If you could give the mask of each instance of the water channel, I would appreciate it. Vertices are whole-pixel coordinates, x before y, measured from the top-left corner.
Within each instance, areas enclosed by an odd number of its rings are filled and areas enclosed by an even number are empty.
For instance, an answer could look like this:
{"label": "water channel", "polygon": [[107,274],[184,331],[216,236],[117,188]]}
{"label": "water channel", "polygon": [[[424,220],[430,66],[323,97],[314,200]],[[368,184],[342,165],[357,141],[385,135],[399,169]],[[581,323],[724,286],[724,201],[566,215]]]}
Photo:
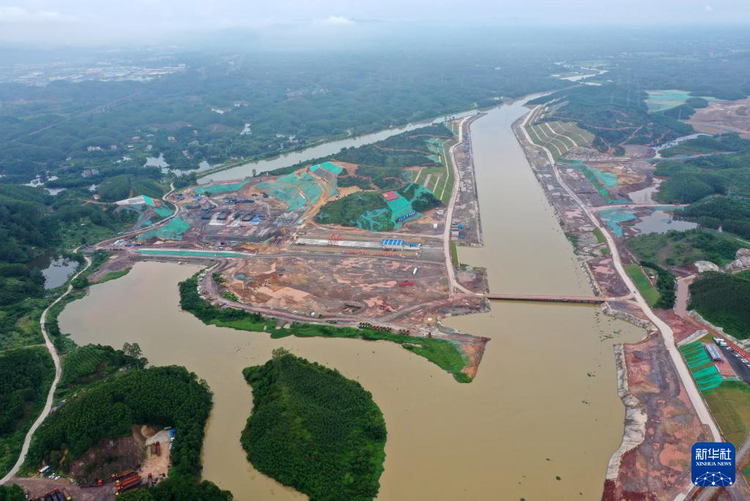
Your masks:
{"label": "water channel", "polygon": [[453,118],[459,118],[476,114],[477,110],[469,110],[434,119],[435,120],[410,123],[401,127],[395,127],[368,134],[335,141],[325,142],[318,145],[301,150],[283,154],[276,157],[240,165],[235,167],[199,178],[198,183],[203,184],[214,181],[226,181],[253,176],[253,170],[257,173],[265,172],[284,167],[321,158],[338,153],[345,148],[354,148],[384,140],[395,135],[434,123],[441,123]]}
{"label": "water channel", "polygon": [[[446,319],[446,325],[491,338],[475,382],[461,385],[440,369],[393,344],[340,339],[270,339],[267,335],[206,326],[179,308],[176,283],[196,272],[197,266],[141,262],[124,278],[93,287],[89,296],[68,306],[60,318],[61,328],[79,344],[104,343],[119,347],[125,342],[138,342],[153,365],[180,364],[207,380],[215,395],[204,447],[204,477],[232,491],[238,501],[304,499],[300,495],[253,470],[239,444],[240,433],[251,410],[251,394],[240,373],[245,366],[264,363],[280,345],[299,355],[335,368],[370,390],[385,416],[388,432],[385,471],[381,479],[380,500],[435,500],[600,499],[607,461],[619,444],[623,429],[624,408],[617,396],[612,343],[637,341],[644,333],[637,327],[605,317],[594,307],[493,302],[491,313]],[[471,125],[486,247],[460,251],[461,261],[488,268],[491,290],[504,293],[589,294],[587,281],[510,128],[513,121],[528,111],[519,103],[497,107]]]}

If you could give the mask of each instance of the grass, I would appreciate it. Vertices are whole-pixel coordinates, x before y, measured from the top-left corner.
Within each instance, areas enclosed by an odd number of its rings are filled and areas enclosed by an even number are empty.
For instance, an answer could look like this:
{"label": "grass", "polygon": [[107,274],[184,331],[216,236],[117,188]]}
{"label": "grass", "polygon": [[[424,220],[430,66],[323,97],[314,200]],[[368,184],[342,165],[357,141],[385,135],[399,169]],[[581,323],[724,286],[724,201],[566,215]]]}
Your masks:
{"label": "grass", "polygon": [[598,243],[601,244],[606,242],[606,240],[600,228],[595,228],[593,232],[594,236],[595,236]]}
{"label": "grass", "polygon": [[451,259],[454,266],[454,267],[458,268],[460,266],[460,262],[458,252],[458,248],[456,243],[452,241],[451,240],[450,245]]}
{"label": "grass", "polygon": [[126,269],[118,271],[111,272],[106,274],[98,283],[103,283],[120,278],[126,275],[130,272],[132,268],[126,268]]}
{"label": "grass", "polygon": [[456,341],[445,339],[419,337],[380,331],[368,328],[339,327],[331,325],[293,323],[288,327],[279,327],[275,319],[267,319],[258,314],[232,309],[219,309],[204,301],[197,292],[197,274],[180,284],[181,308],[192,313],[206,324],[255,332],[268,332],[272,338],[281,338],[292,335],[298,337],[318,337],[360,339],[367,341],[389,341],[399,344],[404,348],[428,360],[453,375],[458,382],[467,383],[473,380],[461,371],[467,366],[468,358]]}
{"label": "grass", "polygon": [[637,264],[632,264],[625,267],[626,272],[633,281],[638,289],[641,293],[648,304],[648,305],[653,307],[659,299],[660,296],[656,288],[651,284],[642,271],[641,267]]}
{"label": "grass", "polygon": [[739,449],[750,431],[750,386],[743,382],[727,381],[703,395],[725,438]]}

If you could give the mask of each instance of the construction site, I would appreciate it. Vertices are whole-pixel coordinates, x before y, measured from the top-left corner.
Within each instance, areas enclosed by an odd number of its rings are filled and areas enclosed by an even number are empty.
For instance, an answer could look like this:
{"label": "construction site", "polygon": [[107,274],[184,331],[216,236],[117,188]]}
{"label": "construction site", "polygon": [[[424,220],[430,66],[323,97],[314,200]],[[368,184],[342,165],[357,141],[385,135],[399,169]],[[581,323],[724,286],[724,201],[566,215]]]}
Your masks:
{"label": "construction site", "polygon": [[[340,175],[356,172],[356,165],[326,161],[276,176],[267,174],[247,179],[194,186],[170,193],[164,200],[174,206],[174,213],[162,223],[99,244],[97,248],[116,252],[90,279],[95,282],[110,273],[126,269],[138,260],[199,261],[214,267],[200,287],[205,300],[217,306],[239,308],[277,319],[280,326],[292,322],[325,323],[356,327],[364,322],[376,328],[412,336],[443,337],[456,341],[467,363],[466,373],[475,376],[486,339],[464,335],[441,326],[440,318],[489,310],[486,275],[481,268],[462,267],[448,274],[445,242],[446,234],[453,242],[477,245],[481,240],[476,192],[467,138],[460,161],[460,210],[451,222],[450,231],[444,231],[448,215],[444,206],[417,213],[410,204],[427,188],[412,182],[405,191],[383,191],[380,195],[388,206],[391,231],[375,231],[372,223],[353,226],[322,224],[315,217],[325,204],[342,196],[337,183]],[[343,188],[348,194],[359,188]],[[455,173],[451,170],[451,191]],[[457,295],[457,286],[466,291]]]}
{"label": "construction site", "polygon": [[41,468],[36,475],[28,478],[18,478],[14,480],[24,491],[31,501],[110,501],[120,494],[142,488],[150,488],[167,478],[171,466],[170,453],[175,434],[174,427],[161,429],[150,426],[133,426],[130,436],[113,439],[102,440],[100,444],[90,449],[79,459],[72,463],[69,474],[64,476],[59,475],[48,466]]}

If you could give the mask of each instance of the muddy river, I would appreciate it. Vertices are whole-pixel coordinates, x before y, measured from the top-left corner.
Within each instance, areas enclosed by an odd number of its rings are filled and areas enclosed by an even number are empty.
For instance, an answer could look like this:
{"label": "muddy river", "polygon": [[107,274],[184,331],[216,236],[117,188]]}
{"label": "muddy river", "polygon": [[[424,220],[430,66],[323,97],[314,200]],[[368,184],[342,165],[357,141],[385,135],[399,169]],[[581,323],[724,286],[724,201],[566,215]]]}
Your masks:
{"label": "muddy river", "polygon": [[[600,499],[608,457],[618,447],[623,429],[624,409],[617,396],[612,343],[639,340],[643,331],[602,315],[596,307],[493,303],[491,313],[448,319],[445,323],[468,332],[491,337],[476,381],[462,385],[435,366],[393,344],[336,339],[270,339],[267,335],[209,327],[179,309],[176,283],[196,272],[196,266],[141,263],[126,277],[93,287],[90,296],[71,304],[60,317],[61,327],[78,343],[104,343],[119,347],[125,342],[138,342],[153,365],[180,364],[207,380],[214,393],[214,407],[204,445],[204,477],[232,491],[238,500],[283,500],[304,498],[252,469],[239,444],[240,433],[251,410],[251,393],[240,375],[243,367],[266,362],[274,348],[284,346],[296,354],[340,370],[344,375],[360,381],[372,394],[385,415],[388,431],[385,471],[381,479],[380,500],[435,500]],[[518,103],[495,109],[472,125],[485,242],[486,248],[460,251],[461,261],[488,268],[492,291],[507,293],[589,294],[587,282],[511,131],[510,124],[527,110]]]}

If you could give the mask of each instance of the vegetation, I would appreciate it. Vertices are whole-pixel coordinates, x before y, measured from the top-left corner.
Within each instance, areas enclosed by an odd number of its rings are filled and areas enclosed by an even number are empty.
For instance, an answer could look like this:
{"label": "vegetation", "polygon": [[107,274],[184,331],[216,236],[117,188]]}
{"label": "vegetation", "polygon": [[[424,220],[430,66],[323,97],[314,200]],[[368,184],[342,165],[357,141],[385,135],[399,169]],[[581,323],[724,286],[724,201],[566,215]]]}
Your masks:
{"label": "vegetation", "polygon": [[700,275],[690,286],[690,308],[696,310],[705,318],[712,323],[722,327],[730,334],[739,339],[745,339],[750,338],[750,276],[743,274],[734,275],[716,272],[708,272]]}
{"label": "vegetation", "polygon": [[366,328],[336,327],[331,325],[305,324],[293,323],[290,328],[278,328],[275,320],[266,319],[260,314],[232,308],[219,309],[203,300],[197,292],[197,274],[187,280],[179,283],[181,308],[190,312],[206,324],[249,331],[270,331],[272,339],[293,335],[299,337],[327,337],[361,339],[370,341],[385,340],[400,344],[404,348],[432,362],[453,375],[457,381],[465,383],[471,382],[471,378],[461,371],[466,367],[467,358],[457,343],[445,339],[414,337]]}
{"label": "vegetation", "polygon": [[679,160],[675,158],[658,164],[655,175],[668,177],[659,190],[658,199],[667,202],[693,203],[711,195],[733,194],[750,197],[750,140],[741,139],[735,134],[708,138],[703,136],[687,141],[672,149],[667,150],[667,154],[682,154],[699,153],[707,155]]}
{"label": "vegetation", "polygon": [[705,399],[723,435],[738,448],[742,446],[750,429],[750,386],[740,381],[725,381],[719,386],[704,394]]}
{"label": "vegetation", "polygon": [[387,227],[383,230],[392,229],[393,225],[390,221],[390,217],[391,211],[380,192],[356,192],[339,199],[328,202],[321,208],[316,217],[316,221],[325,224],[336,224],[351,227],[355,227],[361,215],[371,211],[384,211],[383,221],[387,221]]}
{"label": "vegetation", "polygon": [[102,283],[117,279],[127,275],[131,270],[133,268],[127,268],[122,270],[110,272],[105,275],[102,279],[97,282]]}
{"label": "vegetation", "polygon": [[696,222],[702,226],[715,229],[721,229],[738,235],[745,238],[750,238],[750,200],[737,197],[716,196],[696,202],[677,214],[679,218]]}
{"label": "vegetation", "polygon": [[109,346],[97,345],[86,345],[73,350],[62,359],[62,374],[57,391],[57,398],[61,399],[81,387],[106,378],[112,375],[122,368],[127,366],[140,367],[145,366],[144,360],[127,354],[122,350],[117,350]]}
{"label": "vegetation", "polygon": [[622,154],[621,147],[628,144],[638,144],[653,145],[660,144],[692,132],[692,127],[664,114],[649,114],[645,101],[647,94],[643,90],[637,91],[625,85],[606,84],[599,86],[580,86],[567,89],[533,100],[531,104],[549,104],[547,114],[542,120],[553,121],[575,122],[577,126],[595,135],[593,146],[603,152],[611,151]]}
{"label": "vegetation", "polygon": [[0,352],[0,476],[4,476],[16,461],[24,438],[34,418],[44,405],[54,373],[54,364],[45,347],[30,347]]}
{"label": "vegetation", "polygon": [[676,278],[672,273],[654,263],[646,261],[642,261],[641,266],[655,271],[658,275],[656,285],[659,297],[653,306],[660,309],[673,309],[676,299]]}
{"label": "vegetation", "polygon": [[659,302],[660,298],[658,291],[645,275],[640,265],[636,264],[633,264],[625,266],[625,271],[634,283],[650,307],[654,307]]}
{"label": "vegetation", "polygon": [[246,380],[253,388],[253,411],[243,432],[241,441],[250,461],[261,472],[309,496],[311,501],[352,501],[373,499],[379,491],[379,478],[383,471],[384,451],[387,434],[383,415],[370,394],[357,382],[344,377],[339,372],[294,356],[282,349],[276,349],[271,360],[264,365],[246,368],[243,372]]}
{"label": "vegetation", "polygon": [[205,382],[198,380],[196,375],[180,367],[171,366],[145,369],[128,373],[96,385],[72,399],[47,419],[34,436],[26,463],[32,467],[44,463],[66,471],[69,463],[80,457],[90,448],[103,439],[130,435],[133,424],[150,424],[160,426],[175,426],[177,432],[171,455],[173,470],[176,475],[197,476],[201,470],[200,456],[205,426],[211,407],[211,394]]}
{"label": "vegetation", "polygon": [[23,490],[19,486],[15,485],[9,486],[0,486],[0,501],[26,501],[26,496]]}
{"label": "vegetation", "polygon": [[695,229],[682,232],[678,231],[671,231],[664,234],[650,234],[637,236],[627,241],[627,247],[641,259],[666,267],[683,267],[700,260],[710,261],[720,266],[726,265],[734,259],[738,249],[750,246],[744,244],[734,236],[705,229]]}
{"label": "vegetation", "polygon": [[176,477],[170,476],[165,480],[160,482],[153,488],[147,490],[141,489],[124,493],[118,497],[119,500],[126,501],[231,501],[233,498],[229,491],[222,490],[210,481],[201,481],[195,477]]}

